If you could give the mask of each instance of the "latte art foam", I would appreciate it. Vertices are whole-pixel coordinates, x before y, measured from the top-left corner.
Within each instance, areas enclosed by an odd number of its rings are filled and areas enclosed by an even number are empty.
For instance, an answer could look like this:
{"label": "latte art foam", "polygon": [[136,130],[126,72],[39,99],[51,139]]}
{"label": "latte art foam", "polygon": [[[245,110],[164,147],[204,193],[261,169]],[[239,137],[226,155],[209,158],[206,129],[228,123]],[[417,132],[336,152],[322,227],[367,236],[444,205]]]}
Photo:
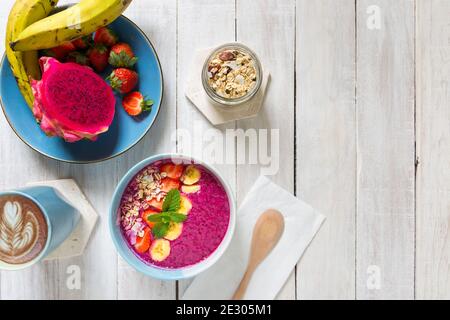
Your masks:
{"label": "latte art foam", "polygon": [[46,245],[48,234],[48,226],[45,218],[39,207],[31,200],[25,197],[18,195],[8,195],[6,196],[0,196],[0,260],[8,264],[24,264],[33,260],[40,254]]}

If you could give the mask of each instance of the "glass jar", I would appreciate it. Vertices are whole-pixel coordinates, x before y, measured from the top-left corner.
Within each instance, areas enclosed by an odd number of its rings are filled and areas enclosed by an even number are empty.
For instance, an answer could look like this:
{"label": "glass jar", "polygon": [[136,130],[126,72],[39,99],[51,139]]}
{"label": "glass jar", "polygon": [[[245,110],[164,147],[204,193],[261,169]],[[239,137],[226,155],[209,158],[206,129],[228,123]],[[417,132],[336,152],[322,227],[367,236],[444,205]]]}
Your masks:
{"label": "glass jar", "polygon": [[249,48],[239,43],[229,43],[216,48],[206,60],[203,67],[202,74],[202,80],[203,86],[208,96],[217,103],[224,106],[235,106],[247,102],[255,96],[259,91],[261,87],[263,77],[263,73],[260,61],[256,54]]}

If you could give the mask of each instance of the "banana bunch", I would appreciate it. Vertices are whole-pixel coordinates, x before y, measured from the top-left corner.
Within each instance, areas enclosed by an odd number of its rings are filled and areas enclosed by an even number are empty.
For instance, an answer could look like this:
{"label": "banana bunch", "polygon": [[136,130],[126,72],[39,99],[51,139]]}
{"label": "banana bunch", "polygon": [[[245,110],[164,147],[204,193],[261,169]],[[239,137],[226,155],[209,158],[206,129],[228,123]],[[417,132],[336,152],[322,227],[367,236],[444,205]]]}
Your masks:
{"label": "banana bunch", "polygon": [[25,29],[32,24],[48,16],[58,1],[56,0],[17,0],[10,12],[6,30],[6,54],[11,66],[12,71],[17,81],[20,90],[27,104],[32,108],[34,99],[29,80],[29,76],[35,79],[40,79],[40,70],[38,62],[38,55],[37,51],[14,52],[10,47],[10,42],[14,40]]}
{"label": "banana bunch", "polygon": [[57,13],[50,15],[59,0],[16,0],[8,19],[6,38],[6,52],[13,73],[17,80],[18,86],[28,105],[32,108],[34,100],[29,78],[40,79],[40,71],[37,50],[53,48],[67,42],[95,32],[99,28],[111,23],[123,13],[132,0],[82,0],[77,4]]}
{"label": "banana bunch", "polygon": [[99,28],[109,24],[121,15],[124,10],[128,7],[132,0],[81,0],[79,3],[65,10],[38,21],[34,23],[21,32],[9,45],[15,51],[27,51],[53,48],[60,45],[65,42],[93,33]]}

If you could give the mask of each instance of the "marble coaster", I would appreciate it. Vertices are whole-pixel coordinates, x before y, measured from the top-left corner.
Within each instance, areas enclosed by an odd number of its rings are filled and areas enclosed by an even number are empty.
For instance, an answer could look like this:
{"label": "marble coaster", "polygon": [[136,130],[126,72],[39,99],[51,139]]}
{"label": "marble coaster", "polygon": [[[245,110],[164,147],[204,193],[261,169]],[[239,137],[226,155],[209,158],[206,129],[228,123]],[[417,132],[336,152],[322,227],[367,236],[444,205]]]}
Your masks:
{"label": "marble coaster", "polygon": [[43,260],[45,261],[49,261],[57,259],[62,259],[74,257],[82,255],[86,247],[98,219],[98,214],[89,202],[80,188],[74,180],[69,179],[60,180],[28,183],[27,186],[47,186],[52,187],[59,191],[63,198],[80,212],[80,221],[70,236],[54,251]]}
{"label": "marble coaster", "polygon": [[197,51],[189,75],[185,95],[211,123],[215,126],[229,122],[254,117],[258,114],[262,107],[270,78],[270,73],[264,69],[263,72],[264,76],[261,87],[257,95],[247,102],[238,106],[230,107],[223,106],[211,100],[203,88],[202,79],[202,70],[205,61],[214,49],[215,48],[210,48]]}

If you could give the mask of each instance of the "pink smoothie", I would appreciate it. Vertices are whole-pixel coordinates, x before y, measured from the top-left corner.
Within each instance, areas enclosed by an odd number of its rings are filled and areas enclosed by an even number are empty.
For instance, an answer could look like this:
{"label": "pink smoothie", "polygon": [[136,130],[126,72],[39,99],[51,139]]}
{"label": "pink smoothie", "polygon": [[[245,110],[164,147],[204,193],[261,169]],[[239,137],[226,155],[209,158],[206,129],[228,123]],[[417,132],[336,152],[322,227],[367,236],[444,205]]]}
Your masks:
{"label": "pink smoothie", "polygon": [[[196,184],[200,186],[200,191],[192,194],[181,194],[189,198],[192,204],[192,208],[183,224],[182,234],[175,240],[170,242],[171,249],[170,254],[165,260],[160,262],[152,260],[150,253],[148,251],[142,254],[137,252],[133,245],[133,233],[122,226],[122,232],[130,248],[140,259],[149,264],[163,268],[178,269],[196,264],[209,257],[218,247],[222,241],[227,231],[230,218],[230,206],[227,194],[224,188],[220,182],[211,172],[201,165],[194,165],[201,171],[201,178]],[[128,186],[122,199],[123,204],[139,191],[137,180],[138,174]],[[139,212],[142,213],[148,206],[145,201],[134,200],[134,204],[139,206]],[[152,168],[159,171],[162,165],[170,161],[160,161],[142,170],[142,172],[148,168]],[[127,211],[121,206],[122,213]]]}

